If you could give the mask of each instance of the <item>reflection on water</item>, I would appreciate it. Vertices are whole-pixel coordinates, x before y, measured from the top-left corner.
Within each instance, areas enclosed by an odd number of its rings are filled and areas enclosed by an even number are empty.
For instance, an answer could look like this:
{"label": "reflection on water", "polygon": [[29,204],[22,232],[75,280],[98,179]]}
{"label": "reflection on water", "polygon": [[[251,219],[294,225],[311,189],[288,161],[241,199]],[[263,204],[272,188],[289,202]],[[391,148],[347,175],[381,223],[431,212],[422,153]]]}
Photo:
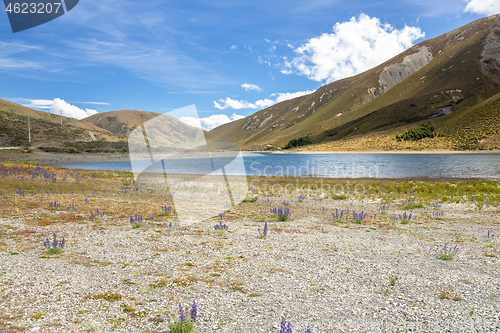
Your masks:
{"label": "reflection on water", "polygon": [[[258,176],[306,176],[332,178],[469,178],[500,179],[500,155],[474,154],[260,154],[244,157],[244,161],[247,175]],[[200,166],[206,165],[199,158],[188,158],[184,159],[168,159],[168,173],[192,174],[206,174],[209,170]],[[130,162],[101,162],[97,163],[82,163],[57,165],[63,167],[96,170],[110,170],[131,171]],[[163,173],[163,168],[149,168],[148,172]],[[219,157],[217,161],[220,165],[225,163],[225,157]],[[238,174],[231,170],[227,170],[227,174]],[[227,164],[231,161],[231,157],[227,157]]]}

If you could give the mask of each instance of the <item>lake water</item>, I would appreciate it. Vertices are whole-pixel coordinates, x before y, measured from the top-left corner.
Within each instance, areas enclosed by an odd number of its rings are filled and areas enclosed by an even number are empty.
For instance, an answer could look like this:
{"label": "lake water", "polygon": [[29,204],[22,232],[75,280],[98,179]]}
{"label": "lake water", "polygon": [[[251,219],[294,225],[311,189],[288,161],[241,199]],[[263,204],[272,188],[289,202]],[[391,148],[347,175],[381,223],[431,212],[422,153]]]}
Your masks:
{"label": "lake water", "polygon": [[[330,178],[476,178],[500,180],[500,154],[354,154],[288,154],[262,153],[243,157],[245,168],[236,170],[229,168],[226,173],[231,174],[261,176],[306,176]],[[162,173],[165,168],[169,173],[194,174],[204,174],[212,172],[203,167],[209,159],[191,158],[168,160],[168,165],[158,164],[148,169],[148,172]],[[109,170],[132,171],[131,162],[113,162],[67,164],[57,165],[61,167],[94,170]],[[216,165],[220,166],[231,162],[231,158],[218,158]],[[211,161],[212,169],[215,163]]]}

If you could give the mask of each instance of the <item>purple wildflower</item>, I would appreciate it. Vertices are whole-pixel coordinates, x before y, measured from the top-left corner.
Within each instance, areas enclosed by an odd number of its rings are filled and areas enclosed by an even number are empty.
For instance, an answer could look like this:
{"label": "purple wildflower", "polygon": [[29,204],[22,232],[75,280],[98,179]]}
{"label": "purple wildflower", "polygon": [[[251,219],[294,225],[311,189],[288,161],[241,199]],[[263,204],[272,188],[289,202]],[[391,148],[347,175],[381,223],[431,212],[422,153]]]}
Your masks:
{"label": "purple wildflower", "polygon": [[192,322],[196,322],[197,316],[198,318],[197,311],[197,305],[194,299],[193,302],[190,314],[191,318],[194,321]]}

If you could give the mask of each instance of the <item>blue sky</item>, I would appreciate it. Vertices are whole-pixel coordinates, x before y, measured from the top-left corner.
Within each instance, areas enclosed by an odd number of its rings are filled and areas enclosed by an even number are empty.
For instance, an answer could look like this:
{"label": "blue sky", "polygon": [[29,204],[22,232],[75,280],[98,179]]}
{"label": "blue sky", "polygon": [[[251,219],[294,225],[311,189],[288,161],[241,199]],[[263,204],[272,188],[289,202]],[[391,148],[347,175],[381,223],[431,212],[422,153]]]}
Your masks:
{"label": "blue sky", "polygon": [[253,113],[274,103],[315,90],[325,83],[361,72],[386,60],[418,42],[435,37],[480,18],[500,12],[500,2],[496,0],[398,0],[394,1],[352,0],[223,1],[113,0],[80,0],[79,4],[64,16],[43,25],[13,34],[6,13],[0,10],[0,97],[21,104],[47,111],[63,109],[67,115],[81,118],[91,113],[123,109],[138,109],[163,113],[192,104],[196,105],[206,129]]}

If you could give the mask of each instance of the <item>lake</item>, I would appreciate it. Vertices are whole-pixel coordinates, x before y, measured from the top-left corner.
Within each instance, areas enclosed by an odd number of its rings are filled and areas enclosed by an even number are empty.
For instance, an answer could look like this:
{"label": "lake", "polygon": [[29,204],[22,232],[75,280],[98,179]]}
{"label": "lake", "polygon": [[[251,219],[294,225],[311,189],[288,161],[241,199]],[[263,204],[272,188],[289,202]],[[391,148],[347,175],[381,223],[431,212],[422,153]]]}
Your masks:
{"label": "lake", "polygon": [[[500,154],[424,154],[386,154],[382,153],[372,154],[341,153],[327,154],[257,153],[253,155],[243,157],[245,169],[241,168],[226,168],[226,174],[241,175],[245,174],[253,176],[302,176],[332,178],[476,178],[496,180],[500,179]],[[205,174],[214,171],[214,162],[209,159],[197,158],[182,158],[184,159],[168,160],[166,164],[159,163],[149,168],[146,172],[162,173],[165,168],[169,173],[192,174]],[[129,161],[123,162],[109,161],[111,162],[60,164],[56,165],[61,167],[92,170],[108,170],[133,171]],[[220,166],[230,163],[232,159],[225,157],[215,158],[215,165]],[[207,169],[207,165],[213,167]]]}

